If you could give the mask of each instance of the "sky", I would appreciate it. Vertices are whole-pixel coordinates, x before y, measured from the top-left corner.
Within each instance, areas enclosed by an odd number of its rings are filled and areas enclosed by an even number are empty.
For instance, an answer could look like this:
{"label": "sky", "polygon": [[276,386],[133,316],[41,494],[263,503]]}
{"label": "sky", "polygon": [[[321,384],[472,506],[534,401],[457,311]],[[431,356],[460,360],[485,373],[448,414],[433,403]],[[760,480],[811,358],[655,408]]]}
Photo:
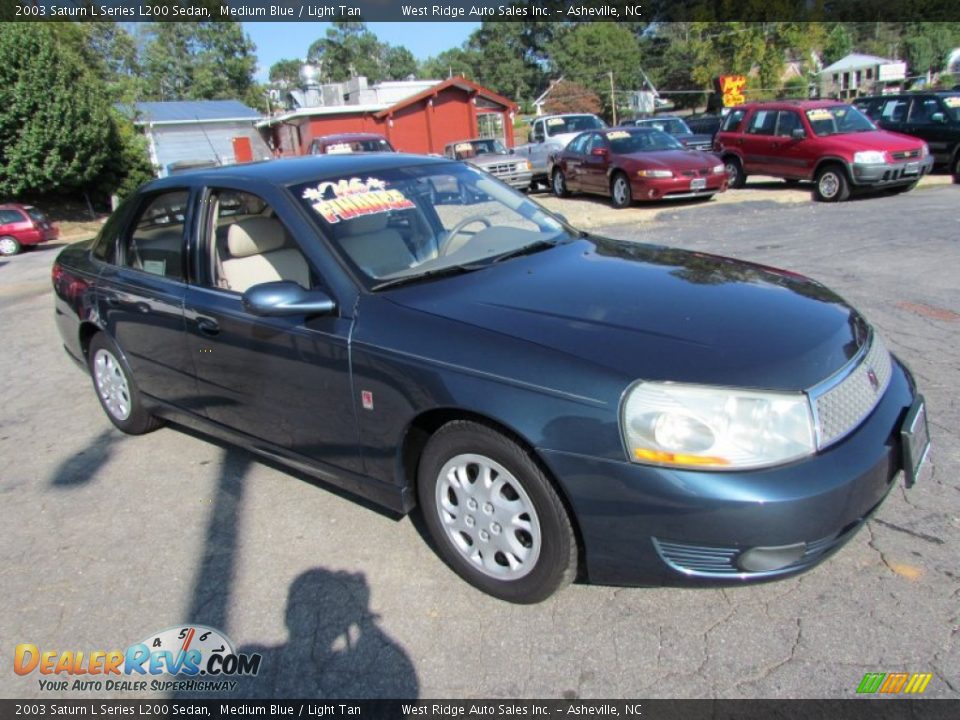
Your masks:
{"label": "sky", "polygon": [[[313,23],[252,22],[243,24],[243,28],[257,47],[258,67],[256,79],[265,83],[270,66],[281,59],[303,58],[314,41],[324,36],[331,23],[321,22]],[[392,45],[405,45],[418,60],[437,55],[444,50],[461,45],[473,31],[479,27],[480,23],[466,22],[412,23],[408,22],[375,22],[366,24],[369,30],[376,34],[379,39]]]}

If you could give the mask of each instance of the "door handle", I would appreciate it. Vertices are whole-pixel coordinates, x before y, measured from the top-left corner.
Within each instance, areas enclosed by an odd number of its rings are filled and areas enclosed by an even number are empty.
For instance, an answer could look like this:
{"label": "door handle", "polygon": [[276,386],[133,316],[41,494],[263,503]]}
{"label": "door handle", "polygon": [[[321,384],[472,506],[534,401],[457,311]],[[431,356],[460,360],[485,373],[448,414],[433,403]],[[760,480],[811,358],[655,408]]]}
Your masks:
{"label": "door handle", "polygon": [[108,306],[112,307],[116,307],[120,305],[120,301],[116,294],[111,292],[109,293],[105,293],[104,300]]}
{"label": "door handle", "polygon": [[209,336],[214,336],[220,333],[220,326],[214,319],[205,317],[199,317],[196,322],[198,330],[203,334]]}

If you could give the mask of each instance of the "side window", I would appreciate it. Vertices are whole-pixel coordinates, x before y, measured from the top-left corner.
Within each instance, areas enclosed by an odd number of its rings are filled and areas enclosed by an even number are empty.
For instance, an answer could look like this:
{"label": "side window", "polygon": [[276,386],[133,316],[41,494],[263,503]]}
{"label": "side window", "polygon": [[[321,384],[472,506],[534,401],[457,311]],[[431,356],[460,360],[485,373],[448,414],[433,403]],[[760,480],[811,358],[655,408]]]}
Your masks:
{"label": "side window", "polygon": [[183,279],[183,244],[185,220],[190,192],[186,190],[177,190],[153,196],[145,201],[121,243],[123,250],[121,264],[144,272],[179,280]]}
{"label": "side window", "polygon": [[534,123],[533,128],[531,132],[531,140],[534,142],[538,142],[544,140],[544,132],[543,125],[542,121],[538,121]]}
{"label": "side window", "polygon": [[736,109],[729,112],[729,113],[723,121],[721,130],[727,132],[733,132],[738,131],[746,113],[741,109]]}
{"label": "side window", "polygon": [[568,147],[569,151],[579,154],[583,154],[588,141],[591,135],[587,134],[583,134],[575,138]]}
{"label": "side window", "polygon": [[777,112],[769,110],[758,110],[754,115],[748,127],[748,133],[760,135],[773,135],[775,127]]}
{"label": "side window", "polygon": [[0,210],[0,225],[10,224],[22,222],[23,218],[19,212],[15,210]]}
{"label": "side window", "polygon": [[93,249],[93,256],[104,262],[112,264],[117,264],[117,242],[124,224],[124,219],[128,214],[130,200],[128,200],[111,215],[97,236]]}
{"label": "side window", "polygon": [[803,128],[799,115],[793,111],[780,111],[777,124],[776,135],[790,137],[794,130]]}
{"label": "side window", "polygon": [[209,270],[208,285],[225,290],[240,293],[259,283],[287,280],[295,282],[308,289],[318,285],[307,260],[291,234],[270,206],[258,196],[240,191],[214,188],[210,193],[206,218],[206,248]]}
{"label": "side window", "polygon": [[872,119],[876,120],[880,118],[880,112],[883,101],[880,97],[867,100],[858,100],[854,102],[855,107]]}
{"label": "side window", "polygon": [[887,122],[896,123],[900,123],[906,121],[907,105],[907,101],[898,98],[888,100],[884,103],[880,112],[880,119]]}
{"label": "side window", "polygon": [[933,124],[932,116],[936,113],[942,111],[936,98],[926,97],[928,98],[917,98],[913,99],[909,115],[909,122],[917,124]]}
{"label": "side window", "polygon": [[596,149],[605,147],[605,140],[599,133],[593,133],[589,135],[584,152],[588,154],[592,153]]}

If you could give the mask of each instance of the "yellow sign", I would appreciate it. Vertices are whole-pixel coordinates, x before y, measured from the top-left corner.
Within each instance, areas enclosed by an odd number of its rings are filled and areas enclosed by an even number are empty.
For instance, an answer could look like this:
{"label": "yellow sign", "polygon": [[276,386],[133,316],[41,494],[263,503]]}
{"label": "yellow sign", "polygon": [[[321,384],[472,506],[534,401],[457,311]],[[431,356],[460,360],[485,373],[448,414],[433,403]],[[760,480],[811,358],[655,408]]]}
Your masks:
{"label": "yellow sign", "polygon": [[719,79],[720,92],[722,93],[722,102],[724,107],[733,107],[741,105],[745,102],[744,92],[747,79],[744,75],[731,75],[729,76],[720,76]]}
{"label": "yellow sign", "polygon": [[625,131],[615,131],[606,133],[606,137],[611,140],[616,139],[628,138],[630,135],[630,133]]}

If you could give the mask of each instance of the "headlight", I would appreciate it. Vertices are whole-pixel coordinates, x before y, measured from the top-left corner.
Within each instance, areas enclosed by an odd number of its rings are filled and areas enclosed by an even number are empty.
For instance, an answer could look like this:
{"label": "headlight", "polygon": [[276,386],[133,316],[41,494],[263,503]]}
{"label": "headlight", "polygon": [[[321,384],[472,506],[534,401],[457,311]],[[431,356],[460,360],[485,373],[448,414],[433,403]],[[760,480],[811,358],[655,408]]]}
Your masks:
{"label": "headlight", "polygon": [[921,157],[927,157],[929,154],[929,148],[927,144],[923,144],[921,148],[920,158]]}
{"label": "headlight", "polygon": [[713,166],[712,170],[713,174],[722,174],[726,172],[726,167],[722,164]]}
{"label": "headlight", "polygon": [[855,164],[878,164],[887,162],[885,153],[881,151],[861,151],[855,153],[853,160]]}
{"label": "headlight", "polygon": [[529,171],[532,170],[532,165],[530,161],[528,159],[525,163],[525,169]]}
{"label": "headlight", "polygon": [[639,177],[654,178],[669,178],[673,177],[673,172],[669,170],[663,170],[648,169],[644,170],[640,170],[636,173]]}
{"label": "headlight", "polygon": [[628,453],[632,462],[691,468],[727,470],[755,468],[780,464],[812,454],[815,450],[815,433],[810,404],[805,394],[768,392],[657,382],[638,382],[628,391],[623,406],[621,424]]}

